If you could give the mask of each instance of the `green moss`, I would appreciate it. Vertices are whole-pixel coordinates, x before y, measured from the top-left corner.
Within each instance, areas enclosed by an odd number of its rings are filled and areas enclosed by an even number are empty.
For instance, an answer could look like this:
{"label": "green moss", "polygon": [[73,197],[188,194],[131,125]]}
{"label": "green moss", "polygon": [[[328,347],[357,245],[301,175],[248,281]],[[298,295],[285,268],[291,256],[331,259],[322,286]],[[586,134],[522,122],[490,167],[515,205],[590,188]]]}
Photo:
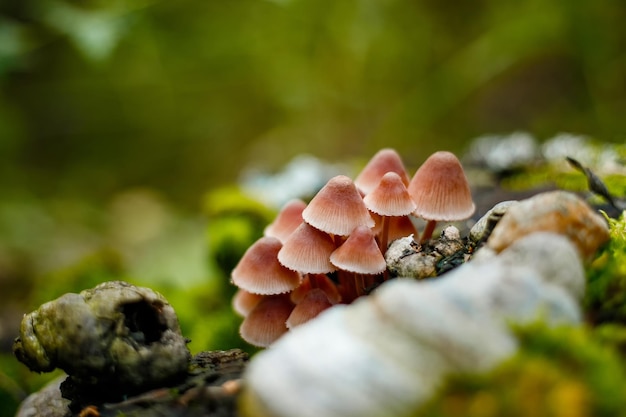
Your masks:
{"label": "green moss", "polygon": [[259,202],[244,194],[239,188],[233,187],[216,189],[205,196],[205,211],[208,216],[207,234],[209,247],[209,259],[225,276],[229,276],[231,271],[249,246],[262,235],[264,229],[274,218],[276,213]]}
{"label": "green moss", "polygon": [[244,193],[239,187],[235,186],[216,188],[205,195],[203,205],[205,214],[211,218],[225,215],[240,214],[247,214],[249,217],[258,219],[262,223],[268,223],[272,220],[276,213],[257,200]]}
{"label": "green moss", "polygon": [[594,336],[596,341],[601,344],[610,346],[620,354],[622,361],[626,363],[626,326],[611,323],[598,326],[594,330]]}
{"label": "green moss", "polygon": [[543,187],[550,185],[560,189],[572,191],[582,191],[587,190],[587,182],[585,177],[581,172],[571,170],[565,171],[555,165],[554,164],[540,164],[521,170],[515,174],[505,178],[501,181],[501,185],[507,189],[517,191],[526,190]]}
{"label": "green moss", "polygon": [[626,336],[623,329],[612,332],[620,337],[605,337],[599,341],[595,339],[595,331],[587,328],[575,327],[548,328],[541,323],[514,329],[520,341],[519,353],[489,373],[478,375],[455,375],[448,379],[438,394],[414,415],[419,416],[531,416],[617,416],[626,414],[626,375],[622,359],[615,347],[614,341],[623,341]]}
{"label": "green moss", "polygon": [[626,177],[623,175],[612,174],[614,175],[608,175],[603,178],[603,180],[611,194],[615,196],[619,196],[623,197],[626,196]]}
{"label": "green moss", "polygon": [[587,290],[583,305],[589,320],[596,324],[610,322],[626,324],[626,211],[617,219],[607,218],[610,229],[610,241],[587,271],[588,283]]}

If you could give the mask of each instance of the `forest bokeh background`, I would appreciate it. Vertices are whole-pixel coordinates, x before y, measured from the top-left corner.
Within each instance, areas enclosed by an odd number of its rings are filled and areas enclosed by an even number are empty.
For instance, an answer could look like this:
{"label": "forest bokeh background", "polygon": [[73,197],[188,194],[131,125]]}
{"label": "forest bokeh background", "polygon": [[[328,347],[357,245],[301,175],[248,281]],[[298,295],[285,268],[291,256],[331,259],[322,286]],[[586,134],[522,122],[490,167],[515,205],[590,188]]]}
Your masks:
{"label": "forest bokeh background", "polygon": [[[483,134],[527,131],[541,140],[566,131],[620,144],[626,135],[626,8],[620,0],[597,2],[574,0],[503,2],[488,0],[461,2],[426,0],[297,0],[137,1],[5,0],[0,3],[0,337],[3,356],[0,372],[0,396],[14,402],[42,383],[11,357],[10,346],[22,314],[67,291],[79,291],[107,279],[126,279],[162,290],[182,315],[183,328],[195,337],[191,350],[236,347],[236,321],[222,311],[229,302],[212,300],[220,284],[229,263],[210,258],[217,244],[254,239],[269,215],[250,201],[247,227],[234,220],[222,230],[206,219],[228,206],[219,190],[238,181],[244,170],[277,171],[298,155],[307,153],[329,162],[364,161],[382,147],[394,147],[412,169],[438,148],[462,153],[470,139]],[[213,320],[232,331],[232,338],[216,339],[209,335]],[[186,303],[191,290],[197,301]]]}

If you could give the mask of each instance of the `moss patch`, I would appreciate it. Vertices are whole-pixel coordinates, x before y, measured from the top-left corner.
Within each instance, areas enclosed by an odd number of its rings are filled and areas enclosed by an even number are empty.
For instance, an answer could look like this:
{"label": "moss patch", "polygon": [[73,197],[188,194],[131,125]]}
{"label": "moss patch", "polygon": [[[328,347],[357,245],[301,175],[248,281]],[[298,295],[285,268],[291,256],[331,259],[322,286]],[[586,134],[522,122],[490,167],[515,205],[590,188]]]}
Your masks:
{"label": "moss patch", "polygon": [[586,294],[583,304],[585,312],[591,322],[597,324],[610,322],[615,323],[626,324],[626,211],[617,219],[606,218],[609,224],[611,238],[609,243],[604,249],[588,270],[588,285]]}
{"label": "moss patch", "polygon": [[[503,363],[490,373],[479,375],[456,375],[449,378],[438,394],[414,415],[421,416],[529,416],[564,417],[587,416],[614,416],[623,415],[626,408],[626,376],[623,359],[616,346],[622,345],[626,334],[623,328],[609,332],[604,330],[575,327],[550,328],[538,323],[528,326],[514,329],[520,341],[520,349],[517,355]],[[603,337],[595,338],[597,332],[606,333]]]}

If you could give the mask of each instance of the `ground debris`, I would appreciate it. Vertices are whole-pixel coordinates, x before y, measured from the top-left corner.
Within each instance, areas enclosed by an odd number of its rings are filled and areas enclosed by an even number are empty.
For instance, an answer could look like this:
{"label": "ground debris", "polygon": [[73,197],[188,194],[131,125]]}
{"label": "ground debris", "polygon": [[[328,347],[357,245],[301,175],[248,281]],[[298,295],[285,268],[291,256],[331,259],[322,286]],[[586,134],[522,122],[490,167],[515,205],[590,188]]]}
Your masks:
{"label": "ground debris", "polygon": [[162,416],[185,417],[232,417],[237,416],[235,401],[240,385],[240,378],[248,359],[248,354],[238,349],[222,351],[210,351],[197,353],[191,360],[187,378],[179,385],[154,389],[128,398],[121,402],[85,405],[73,414],[68,407],[69,401],[61,397],[60,385],[63,379],[56,380],[44,389],[27,397],[15,417],[37,416],[54,417],[86,416],[115,417],[122,415],[137,417],[153,417]]}

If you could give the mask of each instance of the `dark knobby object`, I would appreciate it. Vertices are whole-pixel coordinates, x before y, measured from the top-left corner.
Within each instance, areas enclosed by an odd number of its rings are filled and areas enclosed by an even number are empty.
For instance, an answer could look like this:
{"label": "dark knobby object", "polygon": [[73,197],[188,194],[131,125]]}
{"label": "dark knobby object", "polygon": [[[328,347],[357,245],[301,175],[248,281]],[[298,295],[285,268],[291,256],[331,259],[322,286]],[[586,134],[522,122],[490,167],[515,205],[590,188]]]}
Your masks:
{"label": "dark knobby object", "polygon": [[42,305],[35,311],[25,315],[21,323],[20,334],[14,342],[13,350],[18,360],[36,372],[49,372],[56,368],[62,369],[69,375],[60,388],[65,398],[72,400],[71,409],[79,409],[83,406],[103,402],[114,402],[150,389],[170,386],[184,379],[188,369],[191,355],[186,345],[188,341],[182,334],[173,308],[162,295],[148,288],[134,286],[123,281],[113,281],[104,283],[78,294],[69,293]]}

